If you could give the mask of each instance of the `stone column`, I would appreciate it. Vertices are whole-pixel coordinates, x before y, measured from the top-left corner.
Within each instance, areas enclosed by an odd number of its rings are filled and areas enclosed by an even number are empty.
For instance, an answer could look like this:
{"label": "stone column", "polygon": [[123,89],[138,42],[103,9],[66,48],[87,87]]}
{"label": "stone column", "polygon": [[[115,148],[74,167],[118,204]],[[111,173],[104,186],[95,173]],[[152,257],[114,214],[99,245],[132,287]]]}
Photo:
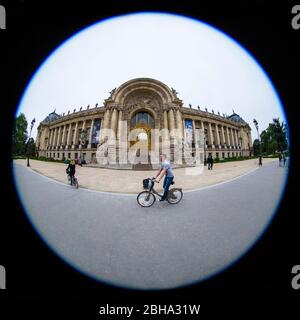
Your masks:
{"label": "stone column", "polygon": [[230,128],[230,130],[232,145],[233,149],[235,149],[235,146],[233,132],[233,128]]}
{"label": "stone column", "polygon": [[200,121],[201,125],[201,129],[204,130],[204,124],[202,120]]}
{"label": "stone column", "polygon": [[169,138],[169,133],[168,129],[169,131],[168,118],[168,114],[166,110],[164,110],[163,115],[163,129],[165,129],[165,136],[163,138],[166,140],[170,139]]}
{"label": "stone column", "polygon": [[63,130],[63,134],[61,144],[61,148],[62,150],[64,145],[65,147],[66,142],[65,144],[66,136],[66,125],[64,125]]}
{"label": "stone column", "polygon": [[75,126],[74,141],[72,148],[75,149],[75,146],[78,145],[78,122],[76,122]]}
{"label": "stone column", "polygon": [[175,122],[174,113],[173,109],[170,109],[168,112],[169,123],[170,129],[170,134],[174,128],[175,130]]}
{"label": "stone column", "polygon": [[53,129],[50,130],[49,141],[49,149],[52,148],[53,133]]}
{"label": "stone column", "polygon": [[[177,128],[179,129],[179,133],[181,138],[183,137],[183,125],[181,113],[179,109],[178,108],[176,112],[176,116]],[[194,123],[193,124],[194,126]]]}
{"label": "stone column", "polygon": [[91,122],[89,136],[89,141],[88,148],[90,149],[92,146],[93,128],[94,126],[94,119],[92,119]]}
{"label": "stone column", "polygon": [[69,126],[67,139],[66,143],[68,149],[69,148],[71,147],[71,141],[72,127],[72,123],[70,123]]}
{"label": "stone column", "polygon": [[118,120],[118,111],[115,107],[112,112],[111,121],[111,125],[110,127],[113,131],[114,129],[115,134],[117,134]]}
{"label": "stone column", "polygon": [[220,137],[218,127],[217,123],[216,125],[215,123],[216,135],[218,148],[220,148]]}
{"label": "stone column", "polygon": [[[111,110],[107,109],[104,114],[103,123],[102,129],[103,127],[103,129],[107,129],[109,128],[110,116],[110,111]],[[101,130],[100,138],[99,143],[103,138],[103,131]]]}
{"label": "stone column", "polygon": [[61,140],[61,125],[58,129],[58,134],[57,138],[56,149],[59,149],[60,148]]}
{"label": "stone column", "polygon": [[239,144],[239,142],[237,132],[236,128],[235,130],[234,128],[235,138],[237,148]]}
{"label": "stone column", "polygon": [[57,127],[55,127],[54,130],[53,145],[53,149],[57,148],[56,147],[57,137]]}
{"label": "stone column", "polygon": [[122,110],[119,110],[118,112],[118,116],[117,129],[116,138],[119,139],[120,139],[119,134],[120,136],[120,129],[123,115],[122,112]]}
{"label": "stone column", "polygon": [[212,130],[211,126],[211,122],[208,122],[208,137],[209,143],[212,147],[213,148],[214,148],[213,141]]}
{"label": "stone column", "polygon": [[107,129],[109,128],[110,116],[110,111],[108,108],[105,112],[103,122],[103,129]]}
{"label": "stone column", "polygon": [[230,128],[226,127],[227,142],[227,145],[230,150],[231,146],[231,145],[229,133],[229,129]]}
{"label": "stone column", "polygon": [[196,128],[195,121],[196,120],[192,119],[193,131],[193,142],[196,143],[195,139],[196,137]]}
{"label": "stone column", "polygon": [[222,143],[226,149],[225,145],[226,141],[225,139],[224,128],[225,127],[221,126],[221,131],[222,139]]}

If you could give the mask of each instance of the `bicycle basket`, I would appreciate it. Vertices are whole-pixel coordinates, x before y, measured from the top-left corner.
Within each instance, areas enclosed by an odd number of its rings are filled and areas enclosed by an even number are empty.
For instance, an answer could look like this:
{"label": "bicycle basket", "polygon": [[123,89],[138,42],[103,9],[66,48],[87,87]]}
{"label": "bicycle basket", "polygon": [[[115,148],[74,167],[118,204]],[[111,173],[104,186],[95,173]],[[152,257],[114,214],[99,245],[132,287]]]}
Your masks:
{"label": "bicycle basket", "polygon": [[148,178],[149,179],[144,179],[143,182],[143,189],[147,190],[150,189],[151,184],[151,180]]}

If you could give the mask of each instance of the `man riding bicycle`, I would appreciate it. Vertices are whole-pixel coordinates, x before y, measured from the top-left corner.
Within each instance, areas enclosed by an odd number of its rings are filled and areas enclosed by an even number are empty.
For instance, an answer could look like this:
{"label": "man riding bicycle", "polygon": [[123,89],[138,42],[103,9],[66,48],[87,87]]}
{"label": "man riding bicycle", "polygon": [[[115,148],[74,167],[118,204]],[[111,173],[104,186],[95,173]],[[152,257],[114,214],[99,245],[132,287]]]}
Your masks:
{"label": "man riding bicycle", "polygon": [[73,183],[76,170],[75,169],[75,161],[73,160],[71,160],[68,165],[67,170],[66,168],[66,172],[70,177],[70,184],[72,185]]}
{"label": "man riding bicycle", "polygon": [[155,178],[155,182],[159,183],[163,176],[165,176],[164,180],[163,185],[164,192],[162,197],[159,201],[163,201],[167,199],[167,197],[170,186],[172,183],[174,179],[174,176],[172,168],[170,163],[167,159],[166,155],[165,154],[161,154],[163,155],[160,155],[160,161],[161,163],[160,168]]}

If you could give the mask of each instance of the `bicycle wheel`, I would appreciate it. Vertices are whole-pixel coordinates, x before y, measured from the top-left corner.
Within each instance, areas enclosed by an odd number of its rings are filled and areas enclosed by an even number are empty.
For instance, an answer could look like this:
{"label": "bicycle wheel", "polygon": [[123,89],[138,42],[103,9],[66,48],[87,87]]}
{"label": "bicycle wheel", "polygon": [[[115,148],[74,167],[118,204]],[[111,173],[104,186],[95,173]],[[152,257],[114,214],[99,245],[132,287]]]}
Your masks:
{"label": "bicycle wheel", "polygon": [[144,192],[139,193],[137,197],[137,201],[140,206],[144,207],[148,207],[152,206],[156,199],[154,195],[151,193],[147,191],[142,191]]}
{"label": "bicycle wheel", "polygon": [[169,190],[167,200],[170,204],[176,204],[180,202],[183,196],[183,193],[181,188],[174,188]]}

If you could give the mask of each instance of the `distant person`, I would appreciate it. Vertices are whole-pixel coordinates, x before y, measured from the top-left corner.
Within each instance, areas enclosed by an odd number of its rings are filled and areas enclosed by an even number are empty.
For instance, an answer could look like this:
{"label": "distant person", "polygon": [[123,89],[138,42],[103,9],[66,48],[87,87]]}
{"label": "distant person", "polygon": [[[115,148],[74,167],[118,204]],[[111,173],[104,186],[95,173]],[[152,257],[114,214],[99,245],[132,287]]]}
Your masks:
{"label": "distant person", "polygon": [[279,155],[279,166],[283,165],[282,164],[283,157],[281,153]]}
{"label": "distant person", "polygon": [[66,168],[66,173],[69,175],[70,179],[70,184],[72,185],[76,170],[75,165],[75,160],[71,160],[68,165],[67,170]]}
{"label": "distant person", "polygon": [[286,166],[286,163],[287,159],[285,155],[283,155],[283,165]]}
{"label": "distant person", "polygon": [[259,166],[262,166],[262,156],[260,154],[259,159]]}
{"label": "distant person", "polygon": [[213,163],[214,161],[212,155],[209,155],[207,159],[208,166],[208,170],[212,170],[213,168]]}
{"label": "distant person", "polygon": [[164,191],[163,195],[160,200],[161,201],[165,201],[167,198],[168,193],[170,186],[172,183],[174,179],[174,174],[170,163],[167,159],[166,155],[165,154],[161,154],[163,155],[160,155],[160,161],[161,163],[160,168],[156,175],[155,180],[158,184],[164,175],[165,179],[164,177],[163,187]]}

